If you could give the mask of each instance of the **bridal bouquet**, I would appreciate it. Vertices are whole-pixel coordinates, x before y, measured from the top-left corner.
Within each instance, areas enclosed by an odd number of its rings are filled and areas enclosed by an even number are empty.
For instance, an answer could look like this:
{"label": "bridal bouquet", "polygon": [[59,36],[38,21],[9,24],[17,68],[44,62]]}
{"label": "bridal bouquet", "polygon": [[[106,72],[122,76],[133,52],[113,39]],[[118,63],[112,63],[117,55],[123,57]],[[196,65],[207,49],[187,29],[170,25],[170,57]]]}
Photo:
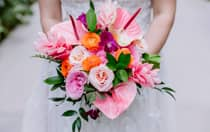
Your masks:
{"label": "bridal bouquet", "polygon": [[76,19],[70,15],[70,20],[53,26],[47,34],[41,33],[39,40],[36,41],[35,48],[40,54],[34,56],[37,57],[42,58],[58,64],[55,70],[57,71],[57,75],[52,77],[47,78],[44,82],[52,86],[51,91],[60,90],[64,92],[65,97],[55,97],[50,99],[61,104],[65,102],[74,104],[79,103],[83,105],[77,110],[69,110],[64,112],[62,116],[69,117],[76,116],[75,120],[72,125],[72,131],[81,130],[82,119],[88,122],[89,118],[96,120],[102,112],[107,118],[114,119],[121,115],[129,107],[136,97],[137,93],[141,93],[141,88],[155,89],[168,94],[174,98],[174,90],[168,87],[163,87],[164,83],[159,79],[158,74],[160,66],[160,55],[151,55],[147,53],[147,46],[144,40],[140,26],[136,23],[135,19],[142,9],[140,7],[133,15],[129,14],[127,10],[110,1],[104,3],[103,7],[100,8],[97,15],[95,10],[94,3],[90,0],[90,8],[87,13],[83,13]]}

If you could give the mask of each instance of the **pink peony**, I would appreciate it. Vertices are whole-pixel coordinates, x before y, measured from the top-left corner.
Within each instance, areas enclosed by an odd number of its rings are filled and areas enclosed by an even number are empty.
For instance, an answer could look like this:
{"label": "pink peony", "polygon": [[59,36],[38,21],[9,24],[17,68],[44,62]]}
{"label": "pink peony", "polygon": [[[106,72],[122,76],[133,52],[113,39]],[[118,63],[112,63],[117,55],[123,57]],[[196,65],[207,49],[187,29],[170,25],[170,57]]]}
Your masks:
{"label": "pink peony", "polygon": [[59,38],[55,36],[52,34],[49,35],[49,38],[47,38],[47,36],[43,33],[38,34],[40,35],[40,39],[35,43],[35,47],[38,52],[45,54],[52,57],[56,59],[64,60],[64,59],[68,58],[70,51],[72,47],[71,45],[67,44],[65,39],[64,38],[60,36]]}
{"label": "pink peony", "polygon": [[70,72],[66,79],[66,90],[67,94],[70,98],[75,100],[81,98],[82,94],[83,96],[84,86],[87,82],[87,74],[85,72],[77,71],[73,71],[71,72]]}
{"label": "pink peony", "polygon": [[[50,56],[55,58],[56,59],[62,59],[60,60],[66,59],[68,58],[72,45],[79,45],[80,43],[80,41],[76,39],[73,27],[70,21],[66,21],[68,22],[64,22],[54,25],[47,34],[41,33],[40,32],[38,41],[35,42],[35,49],[39,52]],[[87,31],[83,25],[80,21],[75,20],[75,23],[78,34],[80,38],[84,35]]]}
{"label": "pink peony", "polygon": [[160,78],[159,80],[158,75],[159,69],[152,69],[153,65],[152,64],[144,63],[145,64],[141,64],[134,66],[133,65],[132,71],[132,75],[131,79],[137,83],[144,87],[154,87],[156,83],[157,84],[161,83]]}
{"label": "pink peony", "polygon": [[89,76],[89,80],[92,85],[99,91],[101,92],[105,92],[109,91],[112,88],[113,84],[112,86],[112,82],[114,79],[114,73],[107,67],[103,65],[102,65],[95,67],[90,70]]}

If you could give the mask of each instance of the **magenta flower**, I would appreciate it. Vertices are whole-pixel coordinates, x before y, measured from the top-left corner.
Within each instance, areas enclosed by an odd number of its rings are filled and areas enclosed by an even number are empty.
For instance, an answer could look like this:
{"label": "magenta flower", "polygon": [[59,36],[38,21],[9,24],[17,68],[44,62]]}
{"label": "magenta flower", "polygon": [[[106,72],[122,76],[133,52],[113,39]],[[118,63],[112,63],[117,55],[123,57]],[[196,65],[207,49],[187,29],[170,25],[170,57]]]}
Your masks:
{"label": "magenta flower", "polygon": [[137,83],[144,87],[155,87],[155,85],[161,83],[161,81],[158,77],[158,75],[159,69],[152,69],[153,65],[152,64],[144,63],[145,64],[140,64],[133,67],[132,70],[132,75],[131,79]]}
{"label": "magenta flower", "polygon": [[114,38],[111,33],[107,31],[103,31],[100,36],[101,38],[101,40],[100,45],[103,46],[106,52],[112,52],[117,50],[118,49],[118,45],[116,41],[115,42]]}
{"label": "magenta flower", "polygon": [[81,98],[81,97],[83,94],[84,90],[84,86],[87,82],[87,76],[85,72],[77,71],[73,71],[71,72],[70,72],[66,79],[66,89],[67,95],[72,99],[76,99],[74,100]]}
{"label": "magenta flower", "polygon": [[87,28],[86,14],[84,13],[83,13],[76,19],[78,20]]}

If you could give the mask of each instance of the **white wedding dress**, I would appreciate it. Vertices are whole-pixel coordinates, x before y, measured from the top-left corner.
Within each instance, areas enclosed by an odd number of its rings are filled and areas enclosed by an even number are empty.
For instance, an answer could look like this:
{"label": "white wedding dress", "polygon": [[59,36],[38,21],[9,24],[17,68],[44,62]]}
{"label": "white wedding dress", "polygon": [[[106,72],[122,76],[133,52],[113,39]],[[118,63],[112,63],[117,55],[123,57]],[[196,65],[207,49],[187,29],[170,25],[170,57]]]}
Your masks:
{"label": "white wedding dress", "polygon": [[[171,132],[175,129],[171,127],[173,123],[170,115],[168,111],[168,107],[166,107],[165,100],[170,100],[170,98],[160,94],[159,92],[151,89],[145,89],[142,91],[142,95],[136,97],[130,108],[118,118],[114,120],[110,120],[103,116],[95,121],[90,120],[87,124],[84,120],[82,126],[82,132]],[[33,92],[33,94],[28,102],[24,115],[23,127],[22,132],[71,132],[71,125],[75,118],[66,118],[61,116],[64,111],[71,109],[76,109],[80,106],[71,106],[70,104],[66,104],[56,107],[54,103],[47,99],[54,96],[59,96],[63,97],[63,93],[60,91],[53,92],[53,93],[49,91],[49,87],[42,81],[48,77],[56,74],[54,64],[49,64],[46,62],[43,63],[44,67],[41,73],[40,85]],[[141,26],[144,32],[146,32],[150,24],[151,14],[151,0],[118,0],[118,3],[122,6],[126,8],[132,13],[138,8],[141,7],[142,11],[137,20]],[[86,12],[89,5],[87,0],[62,0],[63,13],[64,19],[68,18],[66,14],[70,14],[76,17],[82,12]],[[105,0],[94,0],[96,7],[100,6],[100,4]]]}

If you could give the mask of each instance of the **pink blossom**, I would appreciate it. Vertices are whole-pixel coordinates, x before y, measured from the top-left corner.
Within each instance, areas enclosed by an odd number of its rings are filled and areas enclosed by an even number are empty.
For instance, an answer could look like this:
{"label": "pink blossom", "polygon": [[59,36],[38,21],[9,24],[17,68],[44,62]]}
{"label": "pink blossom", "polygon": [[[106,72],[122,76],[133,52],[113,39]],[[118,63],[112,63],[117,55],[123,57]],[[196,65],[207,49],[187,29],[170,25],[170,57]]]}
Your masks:
{"label": "pink blossom", "polygon": [[52,57],[56,59],[64,60],[64,59],[68,58],[68,57],[70,53],[70,49],[71,51],[72,46],[66,43],[65,39],[62,37],[57,38],[55,35],[53,38],[52,33],[49,39],[47,37],[44,33],[40,33],[40,38],[35,44],[35,49],[39,52],[47,55]]}
{"label": "pink blossom", "polygon": [[81,97],[83,94],[84,90],[84,86],[87,82],[87,76],[85,72],[77,71],[73,71],[71,72],[70,72],[66,79],[66,89],[67,95],[72,99],[76,99],[74,100],[81,98]]}
{"label": "pink blossom", "polygon": [[132,71],[132,75],[131,79],[135,81],[137,83],[144,87],[153,87],[157,84],[161,83],[160,78],[159,80],[158,75],[159,69],[152,69],[153,65],[152,64],[144,63],[145,64],[141,64],[134,66],[133,65]]}
{"label": "pink blossom", "polygon": [[134,40],[138,39],[142,36],[142,32],[140,27],[135,20],[131,22],[131,23],[125,30],[123,29],[124,27],[127,23],[131,17],[131,16],[126,10],[121,8],[117,8],[117,13],[115,21],[112,28],[113,28],[113,30],[117,31],[118,40],[118,44],[123,47],[127,46]]}
{"label": "pink blossom", "polygon": [[103,4],[99,11],[98,21],[100,26],[101,26],[102,29],[105,29],[106,27],[110,27],[114,22],[116,18],[116,14],[117,4],[116,2],[112,2],[112,0],[108,0],[107,2]]}
{"label": "pink blossom", "polygon": [[107,67],[103,65],[102,65],[95,67],[90,70],[89,76],[89,80],[92,85],[99,91],[101,92],[105,92],[109,91],[112,88],[113,84],[112,86],[112,82],[114,79],[114,73]]}
{"label": "pink blossom", "polygon": [[134,100],[137,92],[136,85],[133,81],[127,81],[129,82],[122,83],[120,84],[111,91],[111,95],[104,95],[107,96],[103,99],[99,98],[96,98],[96,100],[94,103],[95,106],[105,115],[109,118],[111,119],[115,119],[116,118],[121,114],[127,109],[128,109],[131,104]]}
{"label": "pink blossom", "polygon": [[[76,39],[73,27],[70,21],[66,21],[68,22],[64,22],[57,24],[51,28],[49,32],[46,33],[48,34],[41,33],[39,34],[39,38],[35,43],[35,49],[39,52],[50,56],[55,58],[56,59],[62,59],[60,60],[66,59],[68,58],[72,45],[79,45],[80,43],[80,41]],[[85,28],[81,22],[76,20],[75,21],[75,22],[77,30],[79,37],[81,37],[87,32]]]}

